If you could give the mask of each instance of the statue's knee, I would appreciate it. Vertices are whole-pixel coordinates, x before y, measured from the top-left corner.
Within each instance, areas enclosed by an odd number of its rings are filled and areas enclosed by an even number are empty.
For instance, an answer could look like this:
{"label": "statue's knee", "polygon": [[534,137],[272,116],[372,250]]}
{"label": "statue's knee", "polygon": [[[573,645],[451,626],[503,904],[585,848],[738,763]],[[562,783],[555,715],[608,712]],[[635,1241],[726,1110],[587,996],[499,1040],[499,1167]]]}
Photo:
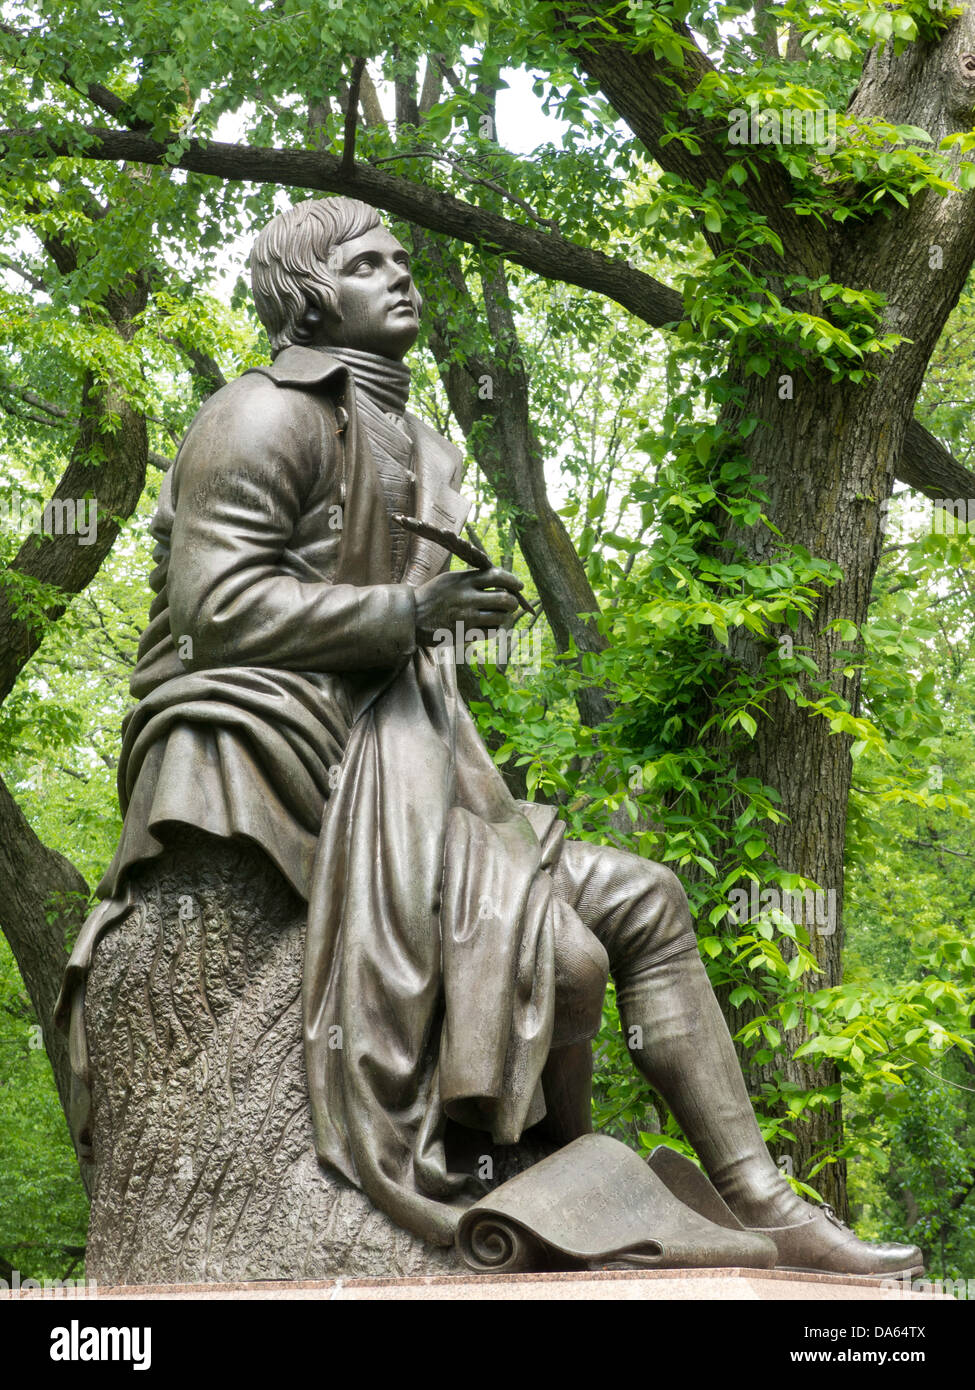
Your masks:
{"label": "statue's knee", "polygon": [[629,907],[615,925],[610,942],[612,965],[618,983],[621,975],[632,975],[676,955],[691,952],[697,953],[697,943],[686,893],[678,877],[666,866],[648,861],[639,861],[639,869],[635,871]]}

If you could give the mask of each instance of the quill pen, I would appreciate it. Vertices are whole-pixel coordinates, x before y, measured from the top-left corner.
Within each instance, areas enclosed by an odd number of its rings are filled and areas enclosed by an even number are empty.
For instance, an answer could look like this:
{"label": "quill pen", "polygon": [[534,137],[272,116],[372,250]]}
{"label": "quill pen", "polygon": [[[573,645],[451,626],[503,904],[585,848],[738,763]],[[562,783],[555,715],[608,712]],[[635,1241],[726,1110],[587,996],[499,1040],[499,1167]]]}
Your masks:
{"label": "quill pen", "polygon": [[[494,563],[484,551],[451,531],[400,513],[394,513],[391,519],[402,528],[425,539],[430,540],[477,570],[487,570],[495,567]],[[516,597],[521,607],[534,617],[536,610],[518,593]]]}

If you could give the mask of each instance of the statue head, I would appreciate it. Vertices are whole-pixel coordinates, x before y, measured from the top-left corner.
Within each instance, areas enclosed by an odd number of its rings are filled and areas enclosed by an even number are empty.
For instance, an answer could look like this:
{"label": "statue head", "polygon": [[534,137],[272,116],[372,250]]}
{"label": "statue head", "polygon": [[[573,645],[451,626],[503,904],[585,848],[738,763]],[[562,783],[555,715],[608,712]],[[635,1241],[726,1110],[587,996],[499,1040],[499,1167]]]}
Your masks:
{"label": "statue head", "polygon": [[413,284],[409,256],[399,241],[384,227],[373,207],[356,200],[339,197],[301,202],[273,219],[259,234],[249,258],[256,309],[269,337],[273,355],[290,345],[318,347],[345,346],[400,360],[416,340],[421,300]]}

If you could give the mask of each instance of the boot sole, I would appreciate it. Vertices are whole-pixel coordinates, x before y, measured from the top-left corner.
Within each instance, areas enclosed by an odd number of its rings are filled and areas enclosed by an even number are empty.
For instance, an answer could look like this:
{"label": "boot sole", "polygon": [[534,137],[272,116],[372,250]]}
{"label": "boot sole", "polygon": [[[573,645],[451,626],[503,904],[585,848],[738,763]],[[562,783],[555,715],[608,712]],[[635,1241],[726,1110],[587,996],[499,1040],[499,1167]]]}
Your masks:
{"label": "boot sole", "polygon": [[838,1271],[819,1268],[775,1265],[773,1269],[777,1272],[792,1272],[808,1274],[828,1274],[843,1277],[852,1277],[878,1280],[908,1277],[913,1278],[924,1274],[924,1265],[918,1265],[882,1272],[860,1272]]}

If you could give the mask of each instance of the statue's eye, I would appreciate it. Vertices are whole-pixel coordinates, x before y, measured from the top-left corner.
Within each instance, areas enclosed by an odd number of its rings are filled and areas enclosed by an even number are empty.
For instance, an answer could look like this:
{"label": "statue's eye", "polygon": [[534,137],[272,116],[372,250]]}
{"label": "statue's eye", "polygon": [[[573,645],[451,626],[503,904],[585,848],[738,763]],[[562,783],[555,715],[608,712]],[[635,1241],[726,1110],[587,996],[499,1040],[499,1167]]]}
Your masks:
{"label": "statue's eye", "polygon": [[365,259],[356,263],[353,269],[353,274],[360,275],[364,272],[369,273],[373,268],[372,262],[367,259]]}

